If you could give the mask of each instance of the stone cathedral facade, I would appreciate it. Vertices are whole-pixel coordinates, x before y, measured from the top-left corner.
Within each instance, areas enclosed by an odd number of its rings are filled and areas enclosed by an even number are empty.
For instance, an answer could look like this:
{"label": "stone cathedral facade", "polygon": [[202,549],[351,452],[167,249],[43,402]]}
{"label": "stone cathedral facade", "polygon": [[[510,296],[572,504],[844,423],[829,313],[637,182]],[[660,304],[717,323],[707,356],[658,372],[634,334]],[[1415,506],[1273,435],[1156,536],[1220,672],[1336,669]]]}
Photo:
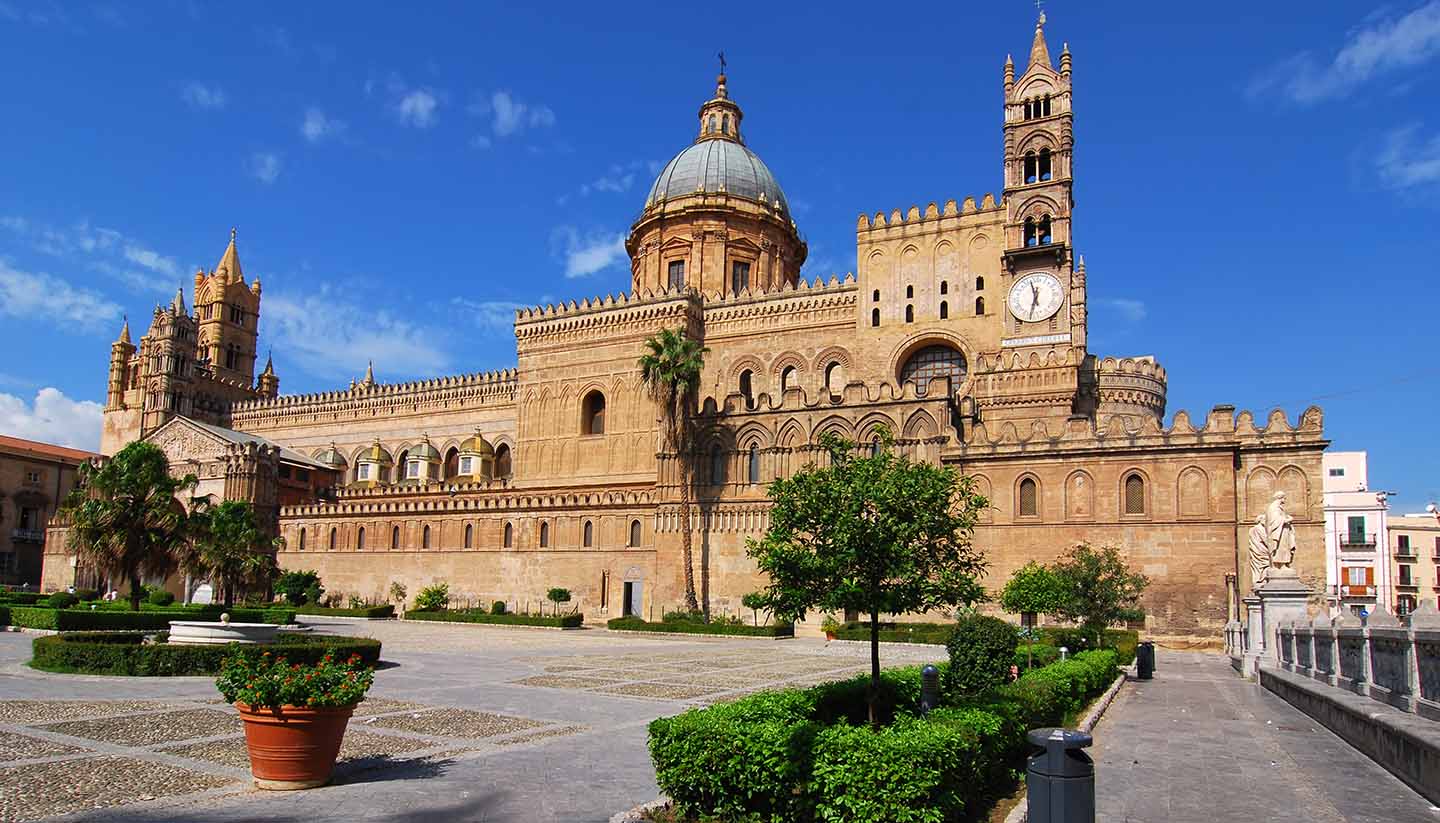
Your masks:
{"label": "stone cathedral facade", "polygon": [[1292,421],[1279,409],[1261,417],[1222,404],[1195,418],[1182,410],[1166,421],[1166,371],[1155,358],[1088,350],[1087,269],[1075,250],[1072,58],[1067,46],[1054,64],[1041,19],[1023,72],[1007,57],[1003,73],[1003,191],[858,217],[856,273],[808,281],[799,274],[808,252],[777,179],[749,146],[750,132],[723,76],[700,110],[694,138],[658,175],[627,238],[633,283],[628,293],[518,311],[515,321],[517,367],[392,385],[366,378],[330,393],[282,396],[272,367],[255,376],[261,288],[243,278],[233,237],[215,271],[196,273],[193,312],[177,301],[158,310],[137,348],[126,333],[112,347],[103,450],[110,453],[135,437],[153,438],[183,463],[197,447],[275,464],[245,476],[289,478],[281,494],[243,486],[276,505],[282,567],[318,569],[329,591],[384,599],[392,580],[417,588],[438,580],[474,600],[538,601],[551,585],[571,588],[580,609],[594,621],[629,613],[655,618],[683,603],[676,455],[661,453],[656,407],[642,389],[636,364],[644,339],[663,327],[681,327],[709,347],[698,416],[695,546],[697,586],[714,610],[731,612],[761,583],[743,547],[767,527],[766,483],[819,459],[819,435],[832,431],[866,444],[887,428],[905,453],[972,473],[991,502],[975,538],[991,562],[986,584],[997,591],[1013,569],[1032,559],[1050,561],[1078,540],[1117,544],[1153,580],[1147,596],[1150,628],[1157,633],[1216,636],[1250,586],[1242,559],[1246,532],[1275,490],[1286,490],[1301,546],[1301,575],[1323,573],[1321,492],[1322,414],[1312,407]]}

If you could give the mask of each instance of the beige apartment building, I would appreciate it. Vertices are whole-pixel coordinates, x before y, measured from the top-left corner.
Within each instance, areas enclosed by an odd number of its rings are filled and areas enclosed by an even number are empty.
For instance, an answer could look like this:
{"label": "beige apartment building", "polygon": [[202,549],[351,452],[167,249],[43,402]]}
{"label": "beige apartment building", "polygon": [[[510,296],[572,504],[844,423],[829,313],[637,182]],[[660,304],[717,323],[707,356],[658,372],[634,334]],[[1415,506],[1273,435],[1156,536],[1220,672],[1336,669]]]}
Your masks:
{"label": "beige apartment building", "polygon": [[7,436],[0,435],[0,585],[38,587],[41,582],[43,552],[46,542],[46,528],[52,516],[76,483],[78,466],[96,455],[90,452]]}
{"label": "beige apartment building", "polygon": [[1431,512],[1389,517],[1389,538],[1391,543],[1396,594],[1396,610],[1402,614],[1408,614],[1424,602],[1440,605],[1440,515]]}
{"label": "beige apartment building", "polygon": [[[1052,58],[1041,20],[1022,68],[1006,57],[996,82],[1000,192],[880,210],[857,217],[855,271],[811,279],[800,274],[808,249],[777,178],[752,147],[793,123],[749,123],[723,74],[690,124],[659,124],[684,144],[649,188],[626,242],[632,276],[628,290],[516,312],[516,367],[401,383],[379,383],[373,373],[327,393],[281,396],[273,367],[255,375],[261,287],[243,276],[234,234],[215,270],[196,273],[192,311],[181,296],[156,313],[137,347],[126,330],[111,348],[104,445],[107,454],[135,437],[155,439],[181,464],[204,438],[182,420],[242,433],[334,473],[334,491],[287,504],[276,494],[282,566],[319,570],[329,591],[384,599],[392,580],[417,588],[441,580],[466,599],[538,600],[550,586],[565,586],[591,621],[630,613],[655,618],[683,603],[679,460],[696,466],[695,564],[700,595],[715,611],[737,612],[742,596],[763,584],[744,546],[767,526],[766,484],[822,458],[818,439],[830,431],[867,444],[888,430],[903,453],[972,474],[991,504],[974,539],[990,559],[986,585],[997,590],[1014,569],[1031,560],[1051,561],[1075,542],[1112,543],[1153,580],[1146,598],[1152,632],[1216,637],[1250,588],[1244,536],[1275,493],[1284,490],[1301,547],[1297,570],[1321,589],[1326,583],[1320,455],[1326,447],[1321,409],[1251,413],[1227,405],[1166,416],[1167,373],[1150,352],[1094,352],[1089,345],[1088,288],[1105,277],[1077,255],[1076,166],[1071,52]],[[682,328],[709,347],[696,415],[700,437],[690,454],[666,453],[636,364],[646,338],[663,328]],[[65,584],[65,556],[47,559],[46,584]],[[1273,360],[1258,353],[1253,368],[1273,368]]]}

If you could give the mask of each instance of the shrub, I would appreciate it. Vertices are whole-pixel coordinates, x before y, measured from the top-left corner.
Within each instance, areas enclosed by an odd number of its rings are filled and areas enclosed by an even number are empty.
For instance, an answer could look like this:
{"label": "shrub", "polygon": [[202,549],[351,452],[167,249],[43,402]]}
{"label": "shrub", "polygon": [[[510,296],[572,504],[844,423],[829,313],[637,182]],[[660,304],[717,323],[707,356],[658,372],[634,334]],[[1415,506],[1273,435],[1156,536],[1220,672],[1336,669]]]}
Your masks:
{"label": "shrub", "polygon": [[[92,609],[87,608],[62,610],[39,607],[13,607],[5,618],[9,624],[29,628],[65,631],[132,630],[167,630],[171,620],[216,620],[223,611],[220,607],[206,607],[199,609],[148,610],[136,612],[125,609]],[[228,612],[234,622],[260,622],[284,625],[294,622],[295,611],[286,609],[256,610],[231,608]]]}
{"label": "shrub", "polygon": [[158,588],[154,588],[147,594],[147,602],[153,605],[160,606],[168,606],[174,603],[175,599],[174,594],[166,590]]}
{"label": "shrub", "polygon": [[414,609],[418,611],[431,611],[443,609],[448,605],[449,599],[448,583],[442,582],[422,588],[415,598]]}
{"label": "shrub", "polygon": [[392,581],[389,590],[390,599],[403,607],[407,594],[407,589],[405,585],[398,581]]}
{"label": "shrub", "polygon": [[662,614],[662,623],[705,623],[704,614],[700,611],[677,611],[667,611]]}
{"label": "shrub", "polygon": [[[936,623],[904,622],[902,623],[881,623],[879,637],[882,642],[895,642],[945,645],[954,629],[954,623]],[[837,639],[870,641],[870,628],[868,622],[858,622],[852,621],[841,624],[835,632]]]}
{"label": "shrub", "polygon": [[67,592],[56,592],[47,599],[45,605],[50,608],[59,609],[69,608],[78,604],[79,600],[75,595]]}
{"label": "shrub", "polygon": [[74,593],[79,601],[84,602],[94,601],[100,598],[100,593],[93,589],[76,589]]}
{"label": "shrub", "polygon": [[507,613],[507,609],[505,601],[501,600],[497,600],[492,603],[491,610],[491,614],[496,615],[503,615]]}
{"label": "shrub", "polygon": [[816,736],[812,790],[816,801],[816,817],[821,820],[882,821],[889,823],[941,823],[958,818],[970,797],[979,797],[971,780],[982,748],[980,736],[966,724],[904,717],[877,731],[865,726],[839,725],[827,727]]}
{"label": "shrub", "polygon": [[554,604],[557,610],[560,604],[566,603],[570,602],[572,596],[570,590],[565,588],[554,587],[547,590],[546,599]]}
{"label": "shrub", "polygon": [[317,604],[321,603],[324,592],[323,587],[316,583],[306,587],[303,593],[304,602],[310,604]]}
{"label": "shrub", "polygon": [[531,626],[558,628],[576,628],[583,625],[583,614],[575,613],[556,616],[523,615],[513,614],[487,614],[482,610],[449,611],[441,610],[427,611],[413,610],[405,614],[406,620],[425,620],[429,621]]}
{"label": "shrub", "polygon": [[48,596],[38,592],[18,591],[6,591],[0,593],[0,603],[6,603],[18,605],[34,605],[47,598]]}
{"label": "shrub", "polygon": [[1017,650],[1014,656],[1014,663],[1022,672],[1030,668],[1037,668],[1049,665],[1059,659],[1059,651],[1057,647],[1047,644],[1034,644]]}
{"label": "shrub", "polygon": [[984,616],[970,616],[958,622],[947,644],[949,666],[946,671],[945,689],[953,695],[965,695],[976,694],[1008,682],[1018,642],[1017,632],[1014,626],[999,618]]}
{"label": "shrub", "polygon": [[352,654],[341,663],[328,653],[320,661],[308,664],[292,662],[282,653],[261,652],[256,653],[248,651],[235,652],[223,661],[216,683],[217,688],[228,703],[243,703],[252,709],[297,706],[320,708],[335,708],[353,706],[359,703],[373,683],[373,669],[362,662],[359,654]]}
{"label": "shrub", "polygon": [[294,613],[304,615],[329,616],[359,617],[375,619],[394,617],[395,607],[389,604],[374,606],[364,606],[348,608],[329,608],[311,605],[300,606],[294,609]]}
{"label": "shrub", "polygon": [[[32,667],[49,671],[131,676],[183,676],[210,675],[219,671],[222,659],[236,651],[237,645],[188,645],[167,643],[165,632],[156,636],[161,642],[144,644],[145,634],[138,632],[71,632],[62,634],[36,638],[32,644],[33,656]],[[281,632],[276,643],[257,648],[284,655],[293,663],[311,663],[319,660],[326,654],[346,657],[357,653],[363,662],[373,666],[380,659],[381,641],[365,638],[289,634]]]}
{"label": "shrub", "polygon": [[287,571],[279,575],[274,582],[273,587],[276,594],[281,595],[292,605],[301,605],[307,602],[314,603],[319,600],[319,595],[306,599],[312,586],[323,591],[320,585],[318,573],[312,570],[304,571]]}
{"label": "shrub", "polygon": [[665,622],[648,622],[637,616],[613,618],[607,622],[607,628],[612,630],[669,633],[724,635],[733,636],[793,637],[794,632],[793,625],[787,624],[775,626],[752,626],[741,623],[719,622],[705,623],[700,621],[680,620]]}

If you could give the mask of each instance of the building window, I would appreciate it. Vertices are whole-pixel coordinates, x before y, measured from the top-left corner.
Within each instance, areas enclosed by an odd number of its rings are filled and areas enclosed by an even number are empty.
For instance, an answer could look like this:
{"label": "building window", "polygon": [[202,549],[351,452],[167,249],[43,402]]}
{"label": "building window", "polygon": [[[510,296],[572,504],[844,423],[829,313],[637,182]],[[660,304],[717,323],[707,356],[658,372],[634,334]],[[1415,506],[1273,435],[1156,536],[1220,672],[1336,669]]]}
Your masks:
{"label": "building window", "polygon": [[25,474],[26,483],[37,484],[41,482],[41,472],[32,470],[27,470]]}
{"label": "building window", "polygon": [[913,299],[914,293],[913,285],[907,285],[906,290],[906,299]]}
{"label": "building window", "polygon": [[939,293],[942,295],[948,294],[948,281],[941,281],[940,286]]}
{"label": "building window", "polygon": [[931,345],[916,351],[906,362],[901,371],[900,380],[902,386],[908,382],[915,382],[919,394],[927,393],[930,380],[942,377],[950,377],[952,393],[964,379],[968,371],[966,360],[961,352],[948,346],[940,345]]}
{"label": "building window", "polygon": [[747,473],[748,484],[752,486],[757,485],[760,480],[760,456],[757,444],[752,444],[748,450]]}
{"label": "building window", "polygon": [[333,552],[336,548],[337,535],[337,531],[335,527],[332,527],[329,534],[328,549]]}
{"label": "building window", "polygon": [[391,546],[391,550],[398,550],[400,547],[400,528],[397,526],[393,526],[392,529]]}
{"label": "building window", "polygon": [[1019,485],[1018,508],[1018,516],[1023,517],[1038,517],[1038,487],[1035,479],[1026,477]]}
{"label": "building window", "polygon": [[948,303],[945,301],[941,301],[940,305],[939,316],[942,320],[948,318]]}
{"label": "building window", "polygon": [[584,522],[583,529],[583,547],[588,548],[592,547],[593,543],[593,522],[588,520]]}
{"label": "building window", "polygon": [[880,292],[878,289],[873,291],[872,296],[872,302],[879,302],[880,298]]}
{"label": "building window", "polygon": [[473,458],[468,456],[459,458],[459,468],[458,473],[464,475],[470,475],[472,472],[473,462]]}
{"label": "building window", "polygon": [[357,532],[356,551],[365,551],[365,531],[364,527],[360,527]]}
{"label": "building window", "polygon": [[629,541],[628,545],[631,547],[638,547],[641,543],[641,539],[642,535],[641,530],[641,521],[638,519],[634,519],[630,522],[629,533]]}
{"label": "building window", "polygon": [[507,522],[504,526],[503,533],[503,547],[508,548],[513,547],[513,527],[511,523]]}
{"label": "building window", "polygon": [[496,447],[494,473],[496,478],[509,478],[512,473],[512,459],[511,450],[508,444],[502,444]]}
{"label": "building window", "polygon": [[1347,518],[1347,533],[1344,541],[1346,545],[1361,546],[1366,544],[1366,520],[1364,516],[1351,516]]}
{"label": "building window", "polygon": [[914,319],[914,313],[913,306],[907,305],[905,312],[905,323],[913,323]]}
{"label": "building window", "polygon": [[238,348],[232,344],[227,349],[225,357],[226,368],[231,370],[236,369],[239,355]]}
{"label": "building window", "polygon": [[302,552],[305,550],[306,544],[306,529],[302,527],[299,532],[298,541],[298,550]]}
{"label": "building window", "polygon": [[463,547],[470,550],[473,546],[473,524],[466,524],[464,534],[464,540]]}
{"label": "building window", "polygon": [[423,527],[422,534],[422,549],[428,549],[431,547],[431,531],[430,526],[427,525]]}
{"label": "building window", "polygon": [[1037,245],[1036,225],[1034,218],[1026,218],[1023,224],[1023,244],[1027,247],[1032,247]]}
{"label": "building window", "polygon": [[414,479],[419,477],[420,473],[420,461],[412,461],[406,464],[406,473],[405,475],[407,479]]}
{"label": "building window", "polygon": [[751,263],[743,261],[735,261],[732,265],[732,294],[738,295],[750,288],[750,273]]}
{"label": "building window", "polygon": [[976,316],[981,316],[985,314],[985,301],[983,297],[977,297],[975,301],[975,312]]}
{"label": "building window", "polygon": [[746,408],[753,409],[755,405],[753,395],[753,371],[746,369],[740,374],[739,381],[739,392],[744,399]]}
{"label": "building window", "polygon": [[685,262],[682,260],[673,260],[668,262],[668,288],[673,289],[680,289],[684,287],[685,283]]}
{"label": "building window", "polygon": [[844,381],[843,367],[840,362],[836,361],[828,364],[825,368],[824,377],[825,387],[832,396],[837,396],[843,387]]}
{"label": "building window", "polygon": [[362,463],[357,466],[356,476],[358,480],[368,480],[370,477],[370,472],[371,466],[367,463]]}
{"label": "building window", "polygon": [[723,451],[719,445],[713,445],[710,451],[710,485],[717,486],[722,485],[725,481],[725,456]]}
{"label": "building window", "polygon": [[1397,538],[1397,554],[1407,555],[1411,554],[1410,536],[1401,534]]}
{"label": "building window", "polygon": [[582,434],[594,435],[605,434],[605,411],[606,405],[605,396],[598,390],[589,393],[583,402],[582,421]]}
{"label": "building window", "polygon": [[1051,223],[1051,219],[1049,215],[1045,215],[1040,220],[1038,229],[1040,245],[1047,245],[1052,243]]}
{"label": "building window", "polygon": [[1143,478],[1137,474],[1130,474],[1124,481],[1124,513],[1128,515],[1145,515],[1145,484]]}
{"label": "building window", "polygon": [[1398,566],[1399,576],[1398,581],[1400,585],[1406,585],[1404,586],[1414,585],[1413,578],[1412,566],[1408,564],[1401,564]]}
{"label": "building window", "polygon": [[1052,179],[1051,158],[1051,154],[1048,148],[1040,150],[1038,162],[1039,179],[1042,181],[1048,181]]}
{"label": "building window", "polygon": [[795,384],[795,379],[796,369],[792,366],[787,366],[782,370],[781,377],[781,388],[782,394],[792,388],[798,388]]}
{"label": "building window", "polygon": [[1371,569],[1367,567],[1357,566],[1346,567],[1347,586],[1363,588],[1368,586]]}
{"label": "building window", "polygon": [[985,286],[984,276],[977,276],[975,282],[975,289],[978,291],[983,290]]}
{"label": "building window", "polygon": [[708,119],[706,129],[707,134],[716,130],[716,119],[714,115],[711,115]]}
{"label": "building window", "polygon": [[548,548],[550,535],[549,524],[548,522],[541,522],[539,529],[539,548]]}
{"label": "building window", "polygon": [[880,310],[876,308],[872,310],[871,317],[871,323],[872,327],[878,327],[880,324]]}
{"label": "building window", "polygon": [[1344,468],[1329,468],[1328,471],[1328,476],[1333,477],[1342,477],[1346,474]]}
{"label": "building window", "polygon": [[1034,152],[1027,152],[1024,156],[1024,166],[1023,171],[1024,179],[1024,183],[1029,184],[1037,182],[1036,165],[1036,158]]}

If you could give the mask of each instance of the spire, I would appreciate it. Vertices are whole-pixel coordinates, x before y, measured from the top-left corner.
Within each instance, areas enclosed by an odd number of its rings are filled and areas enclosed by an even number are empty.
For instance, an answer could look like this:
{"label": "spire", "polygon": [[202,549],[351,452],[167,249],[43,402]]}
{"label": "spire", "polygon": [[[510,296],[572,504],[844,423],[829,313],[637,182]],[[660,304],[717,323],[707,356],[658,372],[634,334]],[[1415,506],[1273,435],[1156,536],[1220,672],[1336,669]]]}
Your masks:
{"label": "spire", "polygon": [[186,311],[183,294],[183,286],[177,289],[176,295],[172,303],[172,310],[177,315],[186,315]]}
{"label": "spire", "polygon": [[1064,42],[1062,49],[1062,54],[1060,60],[1060,70],[1062,77],[1068,79],[1072,71],[1072,60],[1070,51],[1068,47],[1068,42]]}
{"label": "spire", "polygon": [[367,370],[363,379],[359,385],[369,388],[375,384],[375,380],[373,372],[373,360],[367,361]]}
{"label": "spire", "polygon": [[124,318],[121,332],[116,342],[120,344],[131,345],[131,339],[128,321],[128,314]]}
{"label": "spire", "polygon": [[272,353],[271,351],[267,351],[267,361],[261,376],[265,375],[274,376]]}
{"label": "spire", "polygon": [[1046,21],[1046,17],[1043,11],[1039,15],[1037,22],[1028,65],[1032,67],[1038,64],[1042,64],[1047,68],[1053,68],[1051,62],[1043,31],[1043,27]]}
{"label": "spire", "polygon": [[1008,53],[1005,61],[1003,74],[1004,80],[1004,86],[1007,96],[1014,83],[1015,71],[1013,57]]}
{"label": "spire", "polygon": [[236,246],[236,229],[232,227],[230,234],[230,242],[215,269],[217,274],[228,274],[227,279],[233,282],[243,282],[243,276]]}

